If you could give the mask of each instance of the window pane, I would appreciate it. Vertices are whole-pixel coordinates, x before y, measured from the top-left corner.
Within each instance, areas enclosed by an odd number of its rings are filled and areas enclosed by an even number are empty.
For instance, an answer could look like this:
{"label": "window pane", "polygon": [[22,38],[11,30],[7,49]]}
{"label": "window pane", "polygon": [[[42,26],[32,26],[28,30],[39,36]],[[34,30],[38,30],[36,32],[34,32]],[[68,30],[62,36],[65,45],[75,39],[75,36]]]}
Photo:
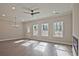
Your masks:
{"label": "window pane", "polygon": [[48,36],[48,23],[44,23],[46,24],[42,24],[41,31],[42,36]]}
{"label": "window pane", "polygon": [[36,36],[38,35],[38,24],[34,25],[33,26],[33,35]]}

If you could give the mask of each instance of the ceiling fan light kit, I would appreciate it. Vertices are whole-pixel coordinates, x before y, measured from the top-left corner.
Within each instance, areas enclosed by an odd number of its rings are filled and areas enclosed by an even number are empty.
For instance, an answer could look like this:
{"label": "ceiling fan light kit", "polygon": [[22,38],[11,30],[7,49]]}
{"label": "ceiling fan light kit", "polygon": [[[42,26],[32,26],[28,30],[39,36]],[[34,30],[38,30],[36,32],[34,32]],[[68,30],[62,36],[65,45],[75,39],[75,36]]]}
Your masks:
{"label": "ceiling fan light kit", "polygon": [[15,10],[17,8],[13,7],[12,6],[12,10]]}
{"label": "ceiling fan light kit", "polygon": [[[32,16],[40,13],[41,12],[37,12],[35,11],[39,9],[40,8],[32,9],[28,8],[24,8],[26,11],[24,13],[32,15]],[[29,11],[30,11],[30,12],[29,13]]]}

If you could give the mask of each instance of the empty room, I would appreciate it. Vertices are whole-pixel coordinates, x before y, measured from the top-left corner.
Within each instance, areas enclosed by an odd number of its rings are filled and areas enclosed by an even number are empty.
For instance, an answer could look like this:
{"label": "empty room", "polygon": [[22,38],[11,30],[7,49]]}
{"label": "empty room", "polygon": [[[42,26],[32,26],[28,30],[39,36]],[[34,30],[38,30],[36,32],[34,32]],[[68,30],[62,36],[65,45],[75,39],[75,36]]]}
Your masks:
{"label": "empty room", "polygon": [[79,4],[77,3],[0,3],[0,56],[78,56],[79,51],[78,50],[79,46],[78,48],[79,34]]}

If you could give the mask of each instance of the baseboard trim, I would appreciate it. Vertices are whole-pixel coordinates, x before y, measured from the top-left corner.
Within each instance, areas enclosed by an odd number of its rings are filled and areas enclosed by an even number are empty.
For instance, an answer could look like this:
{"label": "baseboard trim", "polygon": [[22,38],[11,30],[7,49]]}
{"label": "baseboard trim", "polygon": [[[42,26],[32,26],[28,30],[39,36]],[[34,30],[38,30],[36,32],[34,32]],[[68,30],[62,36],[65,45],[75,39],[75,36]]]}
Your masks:
{"label": "baseboard trim", "polygon": [[12,38],[10,39],[1,39],[0,41],[5,41],[12,40],[21,39],[23,38]]}
{"label": "baseboard trim", "polygon": [[54,41],[42,40],[38,40],[40,39],[36,40],[38,39],[27,38],[26,39],[34,40],[46,42],[53,43],[63,44],[66,45],[72,45],[72,43],[60,42]]}

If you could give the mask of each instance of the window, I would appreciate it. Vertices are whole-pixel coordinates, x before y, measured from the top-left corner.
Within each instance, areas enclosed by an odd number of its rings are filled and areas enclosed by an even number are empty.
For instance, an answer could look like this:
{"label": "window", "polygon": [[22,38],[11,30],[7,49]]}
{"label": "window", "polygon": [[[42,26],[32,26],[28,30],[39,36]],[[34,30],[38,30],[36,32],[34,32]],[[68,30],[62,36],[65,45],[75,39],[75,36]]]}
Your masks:
{"label": "window", "polygon": [[41,35],[44,36],[48,36],[48,23],[44,23],[46,24],[42,24],[41,31]]}
{"label": "window", "polygon": [[60,22],[54,22],[53,25],[53,29],[54,27],[53,31],[54,30],[53,36],[56,37],[63,37],[63,22],[62,21]]}
{"label": "window", "polygon": [[36,25],[33,25],[33,36],[37,36],[38,34],[38,24],[34,24]]}

